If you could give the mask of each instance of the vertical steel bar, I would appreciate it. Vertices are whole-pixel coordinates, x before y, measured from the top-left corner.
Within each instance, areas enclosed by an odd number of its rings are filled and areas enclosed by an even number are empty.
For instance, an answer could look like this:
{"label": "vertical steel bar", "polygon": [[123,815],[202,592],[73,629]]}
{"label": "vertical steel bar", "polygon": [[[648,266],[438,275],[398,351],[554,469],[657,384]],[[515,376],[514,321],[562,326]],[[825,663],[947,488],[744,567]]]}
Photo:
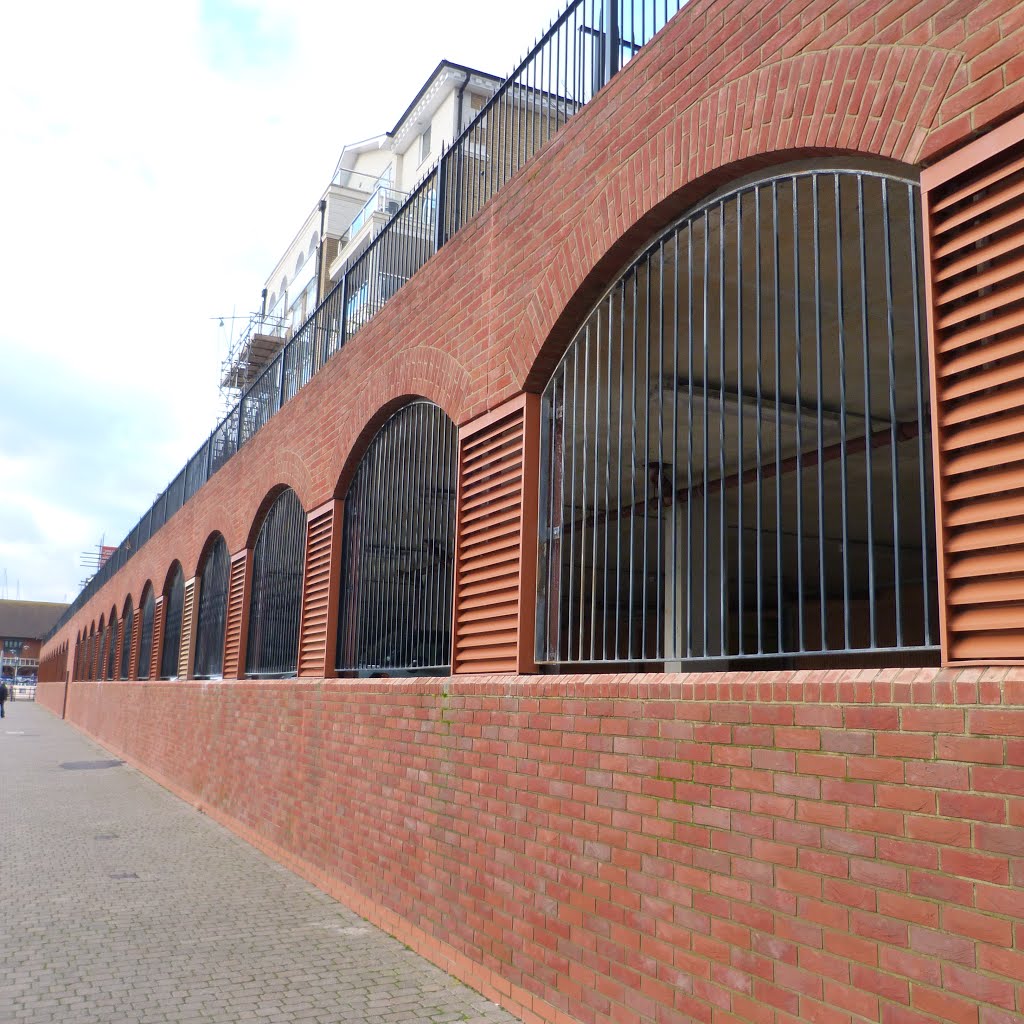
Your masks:
{"label": "vertical steel bar", "polygon": [[816,172],[812,177],[812,238],[815,322],[816,410],[816,463],[818,551],[819,621],[820,649],[827,650],[827,592],[825,546],[825,535],[823,405],[823,314],[821,294],[820,209],[819,176]]}
{"label": "vertical steel bar", "polygon": [[754,188],[755,272],[755,335],[756,365],[755,402],[757,423],[755,439],[756,448],[755,455],[756,464],[755,487],[756,506],[755,513],[756,544],[755,559],[757,634],[757,654],[764,654],[764,607],[763,502],[763,352],[762,313],[762,255],[761,186]]}
{"label": "vertical steel bar", "polygon": [[630,614],[628,652],[629,661],[633,659],[633,645],[634,627],[636,621],[634,599],[634,582],[636,577],[635,556],[635,537],[634,533],[637,501],[636,488],[636,467],[638,452],[637,409],[638,364],[637,359],[638,346],[637,327],[638,290],[636,270],[632,269],[629,274],[632,286],[632,333],[631,344],[632,366],[631,395],[631,454],[630,469],[631,491],[629,537],[629,610]]}
{"label": "vertical steel bar", "polygon": [[718,542],[719,564],[719,656],[726,655],[727,585],[726,556],[728,548],[726,506],[726,374],[726,233],[725,200],[719,202],[719,267],[719,326],[718,335],[719,357],[719,466],[719,538]]}
{"label": "vertical steel bar", "polygon": [[805,609],[803,556],[804,534],[803,493],[802,368],[802,341],[801,314],[799,209],[798,176],[793,176],[791,180],[792,185],[793,275],[795,378],[796,483],[797,585],[798,649],[802,652],[806,650],[805,635]]}
{"label": "vertical steel bar", "polygon": [[857,175],[857,206],[860,260],[860,309],[863,349],[864,413],[865,446],[866,494],[866,515],[868,566],[869,647],[876,648],[876,578],[875,565],[872,445],[870,439],[873,423],[870,371],[870,344],[867,263],[867,244],[864,202],[864,175]]}
{"label": "vertical steel bar", "polygon": [[672,652],[677,660],[680,654],[679,565],[678,478],[679,416],[679,278],[680,274],[679,257],[679,228],[673,232],[673,310],[672,319],[673,383],[673,411],[671,456],[672,463],[671,503],[670,507],[672,539]]}
{"label": "vertical steel bar", "polygon": [[742,656],[745,652],[745,617],[744,594],[746,582],[744,556],[744,465],[744,419],[746,399],[744,384],[744,317],[743,300],[744,296],[743,263],[743,192],[735,197],[736,237],[736,263],[735,270],[736,292],[737,424],[737,466],[736,475],[739,482],[737,493],[737,653]]}
{"label": "vertical steel bar", "polygon": [[[601,327],[602,319],[599,310],[594,317],[594,405],[592,446],[593,450],[593,499],[592,504],[593,524],[591,534],[591,578],[590,661],[596,660],[596,638],[598,618],[597,598],[598,584],[598,554],[600,519],[600,482],[601,478],[600,465],[601,444],[600,425],[601,403]],[[589,328],[588,330],[588,352],[589,350]]]}
{"label": "vertical steel bar", "polygon": [[686,530],[685,647],[686,658],[691,658],[693,654],[693,541],[692,535],[694,494],[693,487],[694,445],[694,295],[693,220],[686,224],[687,240],[687,395]]}
{"label": "vertical steel bar", "polygon": [[708,377],[709,359],[709,326],[710,237],[709,232],[710,222],[709,213],[706,208],[703,214],[703,240],[704,244],[702,312],[701,320],[703,336],[702,383],[703,407],[702,433],[703,437],[702,490],[703,504],[702,539],[703,550],[702,565],[703,581],[702,592],[703,605],[702,656],[708,657],[708,592],[710,583],[708,563],[709,497],[709,381]]}
{"label": "vertical steel bar", "polygon": [[840,400],[840,458],[843,567],[843,591],[844,649],[849,651],[851,640],[850,569],[848,534],[848,470],[846,376],[845,299],[843,283],[844,265],[841,176],[835,172],[834,182],[837,299],[836,308],[838,339]]}
{"label": "vertical steel bar", "polygon": [[572,425],[568,441],[572,452],[571,465],[570,502],[568,522],[570,528],[569,561],[567,579],[568,600],[566,645],[567,655],[571,660],[573,656],[573,641],[575,622],[574,614],[575,608],[575,566],[576,524],[577,520],[576,507],[576,474],[578,386],[579,361],[579,343],[573,345]]}
{"label": "vertical steel bar", "polygon": [[[782,465],[781,379],[781,308],[779,218],[777,181],[771,183],[773,234],[773,269],[774,357],[775,458],[777,468]],[[784,581],[782,517],[782,474],[775,470],[776,558],[776,606],[777,610],[776,649],[780,653],[785,649],[784,636]]]}
{"label": "vertical steel bar", "polygon": [[[584,618],[584,601],[588,590],[586,580],[586,560],[588,549],[593,543],[588,544],[587,532],[588,526],[592,533],[596,528],[596,524],[588,523],[587,504],[589,493],[590,443],[590,370],[591,326],[588,321],[585,330],[583,371],[584,369],[583,392],[583,437],[582,470],[581,533],[580,574],[580,613],[579,656],[582,660],[586,634],[586,626]],[[590,630],[593,631],[593,610],[591,606]],[[595,567],[591,565],[591,575]]]}
{"label": "vertical steel bar", "polygon": [[901,559],[898,447],[899,442],[896,403],[895,334],[893,295],[893,278],[888,180],[882,177],[881,186],[884,267],[885,275],[889,394],[891,495],[892,501],[894,563],[893,568],[894,590],[894,606],[897,648],[903,646],[902,580]]}
{"label": "vertical steel bar", "polygon": [[602,530],[603,535],[602,654],[602,660],[608,660],[609,590],[610,567],[609,562],[609,535],[611,528],[611,496],[612,406],[613,378],[612,373],[612,336],[614,311],[612,297],[614,293],[610,293],[607,299],[607,318],[605,332],[605,342],[607,350],[604,435],[606,449],[604,455],[604,492]]}
{"label": "vertical steel bar", "polygon": [[623,483],[623,415],[625,408],[625,293],[623,285],[620,281],[612,293],[618,295],[619,314],[618,323],[618,337],[615,349],[619,356],[618,363],[619,386],[617,416],[617,432],[616,485],[617,497],[616,506],[621,511],[615,525],[616,535],[615,626],[614,657],[619,660],[621,630],[620,609],[622,598],[622,546],[623,536],[621,512],[624,506]]}

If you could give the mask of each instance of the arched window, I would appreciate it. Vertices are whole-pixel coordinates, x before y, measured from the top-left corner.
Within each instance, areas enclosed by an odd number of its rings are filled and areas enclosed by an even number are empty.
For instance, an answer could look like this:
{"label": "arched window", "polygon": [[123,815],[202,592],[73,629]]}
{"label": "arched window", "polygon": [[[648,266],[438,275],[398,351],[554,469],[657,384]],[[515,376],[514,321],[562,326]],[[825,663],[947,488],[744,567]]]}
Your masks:
{"label": "arched window", "polygon": [[165,587],[164,595],[166,612],[163,645],[161,657],[160,677],[166,679],[177,678],[181,639],[184,596],[184,578],[181,566],[177,564],[173,569]]}
{"label": "arched window", "polygon": [[109,620],[109,637],[104,678],[111,681],[116,678],[119,635],[118,621],[116,615],[116,609],[112,609]]}
{"label": "arched window", "polygon": [[81,679],[82,673],[82,648],[81,635],[79,632],[76,637],[73,659],[73,678],[77,680]]}
{"label": "arched window", "polygon": [[155,610],[155,598],[152,586],[147,583],[143,596],[140,609],[141,620],[137,676],[138,680],[146,680],[150,679]]}
{"label": "arched window", "polygon": [[127,680],[129,676],[131,647],[134,625],[134,609],[130,596],[126,602],[122,615],[122,637],[119,672],[121,680]]}
{"label": "arched window", "polygon": [[385,423],[361,459],[345,501],[337,668],[345,672],[403,672],[413,674],[447,673],[450,669],[457,430],[439,406],[418,400],[400,409]]}
{"label": "arched window", "polygon": [[224,641],[230,560],[226,543],[223,536],[218,536],[199,569],[199,599],[194,666],[194,675],[196,679],[219,677],[223,670]]}
{"label": "arched window", "polygon": [[247,675],[259,677],[287,677],[296,672],[306,533],[306,515],[295,492],[286,488],[271,506],[260,529],[253,553],[253,568],[245,670]]}
{"label": "arched window", "polygon": [[735,186],[685,215],[631,264],[587,318],[546,386],[543,404],[537,659],[544,664],[644,665],[672,670],[705,662],[819,666],[887,663],[886,650],[900,650],[899,664],[934,662],[938,644],[923,306],[919,186],[902,176],[865,170],[813,169],[775,174]]}
{"label": "arched window", "polygon": [[95,680],[96,676],[97,644],[97,636],[95,622],[90,627],[88,651],[85,679],[89,681]]}

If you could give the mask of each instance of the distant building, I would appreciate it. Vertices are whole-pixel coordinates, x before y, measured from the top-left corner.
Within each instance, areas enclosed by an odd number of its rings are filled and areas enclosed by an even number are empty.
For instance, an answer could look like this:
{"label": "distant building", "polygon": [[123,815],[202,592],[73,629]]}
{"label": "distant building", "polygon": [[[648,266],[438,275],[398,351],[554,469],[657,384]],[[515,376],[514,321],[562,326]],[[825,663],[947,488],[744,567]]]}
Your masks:
{"label": "distant building", "polygon": [[343,148],[330,182],[265,282],[261,307],[232,346],[222,367],[221,387],[228,405],[264,370],[340,277],[346,263],[363,250],[384,224],[397,212],[424,175],[434,167],[446,147],[463,131],[502,82],[501,78],[442,59],[390,131]]}
{"label": "distant building", "polygon": [[12,600],[0,600],[0,674],[4,680],[31,683],[36,681],[42,639],[53,627],[68,605],[63,603],[55,603]]}

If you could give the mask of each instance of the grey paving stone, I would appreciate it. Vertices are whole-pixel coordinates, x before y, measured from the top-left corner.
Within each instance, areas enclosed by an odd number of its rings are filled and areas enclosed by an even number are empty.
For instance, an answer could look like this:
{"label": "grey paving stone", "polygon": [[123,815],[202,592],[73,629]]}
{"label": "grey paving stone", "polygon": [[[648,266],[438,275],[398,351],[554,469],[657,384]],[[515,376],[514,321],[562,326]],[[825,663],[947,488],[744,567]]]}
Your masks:
{"label": "grey paving stone", "polygon": [[18,702],[0,725],[0,947],[5,951],[5,968],[0,977],[0,1020],[28,1024],[388,1024],[512,1024],[516,1019],[270,860],[127,765],[79,771],[60,768],[61,763],[110,760],[110,754],[37,705]]}

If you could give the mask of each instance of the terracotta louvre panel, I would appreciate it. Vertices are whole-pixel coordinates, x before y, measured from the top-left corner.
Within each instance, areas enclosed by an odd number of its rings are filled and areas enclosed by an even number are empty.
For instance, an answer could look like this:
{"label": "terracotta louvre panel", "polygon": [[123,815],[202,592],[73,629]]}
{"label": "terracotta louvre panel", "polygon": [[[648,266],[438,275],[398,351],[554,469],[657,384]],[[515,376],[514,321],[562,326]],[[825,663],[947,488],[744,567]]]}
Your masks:
{"label": "terracotta louvre panel", "polygon": [[223,665],[223,678],[239,678],[240,669],[244,666],[246,634],[247,630],[246,615],[248,603],[250,553],[249,549],[245,549],[232,557],[230,569],[225,630],[225,645]]}
{"label": "terracotta louvre panel", "polygon": [[539,398],[525,394],[460,429],[456,542],[456,571],[453,616],[452,672],[458,674],[477,672],[527,672],[535,670],[533,654],[536,563],[537,463]]}
{"label": "terracotta louvre panel", "polygon": [[340,598],[338,577],[340,530],[343,518],[341,502],[334,500],[308,514],[305,571],[302,604],[297,675],[321,677],[334,674],[334,656],[336,641],[338,608]]}
{"label": "terracotta louvre panel", "polygon": [[196,605],[196,579],[192,578],[185,583],[178,665],[178,678],[183,680],[189,677]]}
{"label": "terracotta louvre panel", "polygon": [[1024,662],[1024,118],[1019,116],[922,173],[930,334],[943,660],[949,664],[987,660]]}
{"label": "terracotta louvre panel", "polygon": [[159,596],[155,601],[149,680],[154,681],[160,678],[160,664],[165,630],[167,603],[165,596]]}
{"label": "terracotta louvre panel", "polygon": [[130,649],[128,679],[133,680],[138,680],[138,663],[141,628],[141,621],[142,617],[140,608],[140,613],[133,616],[132,627],[132,631],[130,641],[131,645]]}

